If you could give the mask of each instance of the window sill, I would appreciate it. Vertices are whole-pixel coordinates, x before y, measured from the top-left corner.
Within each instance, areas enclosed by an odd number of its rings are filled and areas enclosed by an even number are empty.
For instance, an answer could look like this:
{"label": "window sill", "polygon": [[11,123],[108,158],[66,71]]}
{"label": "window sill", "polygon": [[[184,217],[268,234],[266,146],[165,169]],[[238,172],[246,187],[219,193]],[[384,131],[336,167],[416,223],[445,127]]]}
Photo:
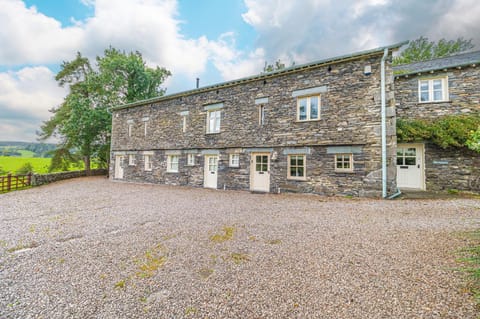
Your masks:
{"label": "window sill", "polygon": [[287,180],[300,181],[307,181],[307,179],[305,178],[287,177]]}
{"label": "window sill", "polygon": [[194,164],[188,164],[184,166],[190,167],[193,167],[197,165]]}
{"label": "window sill", "polygon": [[135,167],[137,165],[135,164],[130,164],[127,166],[131,167]]}
{"label": "window sill", "polygon": [[297,123],[303,123],[314,122],[318,122],[322,119],[318,118],[320,119],[308,120],[298,120],[298,119],[294,122]]}
{"label": "window sill", "polygon": [[352,174],[356,172],[353,170],[335,170],[335,173],[341,173]]}
{"label": "window sill", "polygon": [[452,101],[450,100],[443,100],[441,101],[419,101],[418,104],[445,104],[452,103]]}
{"label": "window sill", "polygon": [[151,172],[153,170],[151,169],[145,169],[146,172]]}
{"label": "window sill", "polygon": [[219,134],[222,132],[206,132],[205,135],[212,135]]}

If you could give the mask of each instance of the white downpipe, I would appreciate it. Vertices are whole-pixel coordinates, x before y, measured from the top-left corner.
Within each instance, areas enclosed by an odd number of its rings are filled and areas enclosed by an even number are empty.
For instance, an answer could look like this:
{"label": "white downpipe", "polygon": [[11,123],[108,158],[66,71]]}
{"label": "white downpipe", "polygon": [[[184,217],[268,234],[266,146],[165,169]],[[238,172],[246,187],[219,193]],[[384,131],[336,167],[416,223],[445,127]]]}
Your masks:
{"label": "white downpipe", "polygon": [[385,76],[386,78],[385,71],[385,61],[388,55],[388,50],[386,47],[384,50],[384,54],[381,60],[381,132],[382,154],[382,197],[385,198],[387,197],[387,158],[386,135],[386,89]]}

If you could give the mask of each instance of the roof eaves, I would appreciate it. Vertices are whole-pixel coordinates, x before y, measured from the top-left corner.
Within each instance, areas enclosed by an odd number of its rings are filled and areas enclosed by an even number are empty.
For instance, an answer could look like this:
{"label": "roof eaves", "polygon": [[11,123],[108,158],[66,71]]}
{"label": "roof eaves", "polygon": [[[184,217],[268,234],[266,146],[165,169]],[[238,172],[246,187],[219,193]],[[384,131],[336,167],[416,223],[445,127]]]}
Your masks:
{"label": "roof eaves", "polygon": [[204,92],[211,91],[216,89],[228,87],[244,83],[266,79],[286,74],[298,72],[302,70],[314,68],[321,66],[338,63],[355,59],[366,56],[378,54],[386,49],[391,50],[395,50],[408,43],[408,40],[391,45],[358,52],[351,54],[338,56],[331,58],[319,60],[305,64],[297,65],[274,71],[255,75],[238,79],[189,90],[158,97],[138,101],[109,108],[114,111],[143,105],[157,102],[181,97]]}
{"label": "roof eaves", "polygon": [[[414,74],[419,74],[432,72],[441,70],[445,70],[455,68],[460,68],[472,66],[480,65],[480,61],[476,61],[478,62],[471,62],[456,64],[449,65],[430,68],[421,69],[409,71],[399,73],[395,73],[398,71],[394,71],[394,76],[397,77],[408,76]],[[402,70],[397,70],[400,71]]]}

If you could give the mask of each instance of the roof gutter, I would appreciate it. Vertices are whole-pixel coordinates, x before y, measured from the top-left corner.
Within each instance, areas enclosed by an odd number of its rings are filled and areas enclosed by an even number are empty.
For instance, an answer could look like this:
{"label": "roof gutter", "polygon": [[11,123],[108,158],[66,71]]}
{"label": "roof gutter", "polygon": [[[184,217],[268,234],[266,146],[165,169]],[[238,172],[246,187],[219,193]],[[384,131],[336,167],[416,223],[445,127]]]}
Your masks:
{"label": "roof gutter", "polygon": [[386,199],[387,195],[387,158],[386,135],[386,80],[385,62],[388,55],[388,48],[385,48],[383,56],[381,60],[381,137],[382,159],[382,198]]}

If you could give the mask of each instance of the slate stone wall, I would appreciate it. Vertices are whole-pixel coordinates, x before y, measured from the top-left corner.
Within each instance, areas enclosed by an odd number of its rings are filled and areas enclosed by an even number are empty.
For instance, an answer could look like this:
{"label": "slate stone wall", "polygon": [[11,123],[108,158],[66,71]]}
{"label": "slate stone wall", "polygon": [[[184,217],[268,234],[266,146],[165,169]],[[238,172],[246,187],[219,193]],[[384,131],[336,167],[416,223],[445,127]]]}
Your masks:
{"label": "slate stone wall", "polygon": [[[406,119],[421,118],[434,119],[445,115],[478,113],[480,117],[480,67],[470,67],[456,68],[420,75],[400,76],[395,78],[395,93],[397,117]],[[480,191],[480,179],[479,175],[480,165],[480,155],[467,149],[442,149],[432,144],[427,143],[425,147],[425,173],[426,191],[439,191],[453,189],[472,191]],[[436,103],[419,103],[418,80],[424,78],[439,77],[448,76],[449,101]]]}
{"label": "slate stone wall", "polygon": [[[463,114],[467,113],[480,112],[480,66],[474,67],[466,67],[459,69],[449,69],[446,71],[438,71],[434,73],[427,73],[419,76],[411,75],[407,77],[403,76],[397,76],[395,80],[395,94],[397,117],[402,118],[436,118],[442,116],[453,114]],[[431,103],[419,103],[419,92],[418,83],[419,79],[437,77],[443,76],[448,76],[449,101],[445,102]]]}
{"label": "slate stone wall", "polygon": [[[378,196],[381,192],[381,151],[380,82],[381,53],[377,55],[276,76],[223,88],[216,88],[206,92],[199,92],[129,108],[114,111],[112,129],[112,159],[111,172],[113,177],[114,155],[123,152],[155,151],[153,172],[145,172],[141,163],[137,160],[137,167],[125,167],[124,180],[181,185],[203,186],[203,156],[197,157],[199,163],[194,170],[186,166],[186,155],[181,157],[181,170],[178,174],[166,173],[166,157],[163,152],[170,150],[209,149],[222,150],[219,172],[218,188],[249,189],[249,167],[229,168],[226,150],[232,148],[242,148],[269,147],[278,150],[279,157],[272,165],[271,192],[285,184],[302,192],[332,193],[345,193],[366,196]],[[354,174],[339,175],[329,173],[328,166],[333,166],[333,159],[325,157],[325,147],[334,145],[362,145],[362,155],[356,155],[359,167]],[[280,153],[284,147],[313,147],[311,166],[307,171],[308,180],[304,182],[286,181],[287,160]],[[297,98],[292,96],[293,91],[323,86],[327,92],[321,94],[320,121],[297,122]],[[389,63],[387,63],[388,148],[389,190],[394,191],[396,187],[395,180],[395,108],[393,76]],[[223,102],[221,113],[221,128],[219,134],[206,134],[207,114],[206,105]],[[265,124],[260,126],[258,106],[254,99],[265,98]],[[188,110],[186,132],[182,132],[183,114]],[[241,163],[249,163],[249,154],[242,153]],[[364,74],[365,65],[370,65],[373,72],[369,75]],[[132,123],[132,136],[128,137],[128,123]],[[143,134],[147,117],[147,135]]]}
{"label": "slate stone wall", "polygon": [[[61,172],[45,174],[34,174],[32,177],[32,186],[38,186],[58,181],[68,179],[87,176],[85,169],[80,171],[75,171]],[[107,169],[92,169],[90,172],[90,176],[94,176],[107,175]]]}
{"label": "slate stone wall", "polygon": [[435,191],[458,190],[480,192],[480,155],[467,149],[444,149],[432,144],[426,144],[425,147],[426,152],[425,156],[426,166],[426,188],[430,191]]}

